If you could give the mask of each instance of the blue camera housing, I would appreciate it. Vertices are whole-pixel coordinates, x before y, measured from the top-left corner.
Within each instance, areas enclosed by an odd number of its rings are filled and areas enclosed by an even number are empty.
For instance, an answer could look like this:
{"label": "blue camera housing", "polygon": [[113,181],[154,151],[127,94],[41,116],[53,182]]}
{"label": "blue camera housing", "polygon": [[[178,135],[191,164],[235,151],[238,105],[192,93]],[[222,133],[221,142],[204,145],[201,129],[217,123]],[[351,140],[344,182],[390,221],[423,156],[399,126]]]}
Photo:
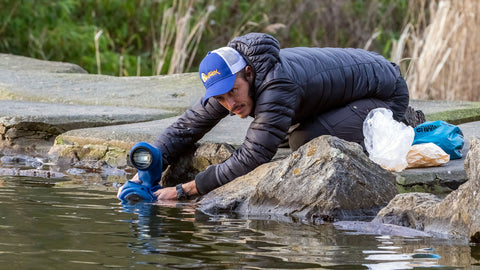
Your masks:
{"label": "blue camera housing", "polygon": [[[145,142],[139,142],[133,146],[130,152],[129,160],[133,167],[137,169],[140,182],[127,181],[122,187],[117,197],[124,202],[137,202],[141,201],[148,202],[153,202],[157,200],[157,197],[152,193],[162,188],[159,184],[161,179],[163,162],[162,164],[162,155],[160,149],[157,148]],[[138,151],[142,151],[150,154],[149,163],[146,167],[141,164],[138,164],[134,159],[134,154]]]}

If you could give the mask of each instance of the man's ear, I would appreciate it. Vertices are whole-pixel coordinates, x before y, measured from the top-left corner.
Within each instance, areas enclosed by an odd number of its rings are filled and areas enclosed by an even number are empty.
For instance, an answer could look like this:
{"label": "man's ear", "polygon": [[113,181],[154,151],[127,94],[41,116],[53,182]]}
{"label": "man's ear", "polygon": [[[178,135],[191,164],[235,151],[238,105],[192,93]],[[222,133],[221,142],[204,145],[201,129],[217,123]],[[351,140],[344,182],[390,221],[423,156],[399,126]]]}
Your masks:
{"label": "man's ear", "polygon": [[251,66],[247,65],[245,68],[245,78],[250,84],[253,83],[254,77],[254,75],[253,70]]}

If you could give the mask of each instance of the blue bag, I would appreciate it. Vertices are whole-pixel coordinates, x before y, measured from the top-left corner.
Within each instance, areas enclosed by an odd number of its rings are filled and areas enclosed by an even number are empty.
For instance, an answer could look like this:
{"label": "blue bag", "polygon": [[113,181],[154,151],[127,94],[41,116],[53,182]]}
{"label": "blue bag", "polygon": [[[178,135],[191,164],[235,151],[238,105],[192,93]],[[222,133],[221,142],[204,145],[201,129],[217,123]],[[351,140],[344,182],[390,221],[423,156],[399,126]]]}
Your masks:
{"label": "blue bag", "polygon": [[463,147],[464,143],[464,139],[463,134],[459,127],[440,120],[427,122],[414,127],[415,135],[412,145],[431,142],[437,145],[450,155],[450,159],[459,159],[463,157],[461,151]]}

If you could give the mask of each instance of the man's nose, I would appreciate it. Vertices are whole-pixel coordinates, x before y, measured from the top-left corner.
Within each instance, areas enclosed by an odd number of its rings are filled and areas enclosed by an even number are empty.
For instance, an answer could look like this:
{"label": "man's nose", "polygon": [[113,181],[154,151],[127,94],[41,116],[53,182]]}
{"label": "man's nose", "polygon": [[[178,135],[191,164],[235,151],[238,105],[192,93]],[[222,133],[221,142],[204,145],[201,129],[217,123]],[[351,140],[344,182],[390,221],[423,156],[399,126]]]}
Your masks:
{"label": "man's nose", "polygon": [[235,100],[231,97],[227,97],[226,99],[227,107],[228,105],[228,110],[230,110],[230,112],[233,108],[235,104]]}

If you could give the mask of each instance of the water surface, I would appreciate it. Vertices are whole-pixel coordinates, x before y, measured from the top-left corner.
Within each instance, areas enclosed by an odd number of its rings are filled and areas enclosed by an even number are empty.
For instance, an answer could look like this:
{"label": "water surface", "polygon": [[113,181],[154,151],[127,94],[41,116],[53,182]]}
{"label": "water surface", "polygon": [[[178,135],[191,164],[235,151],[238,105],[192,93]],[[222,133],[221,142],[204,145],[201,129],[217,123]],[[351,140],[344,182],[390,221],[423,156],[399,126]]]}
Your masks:
{"label": "water surface", "polygon": [[148,204],[133,206],[122,206],[115,197],[116,191],[114,185],[104,182],[78,181],[65,181],[26,177],[2,177],[0,179],[0,269],[229,269],[438,269],[475,269],[480,255],[479,248],[456,244],[446,241],[427,238],[411,238],[394,236],[366,235],[338,230],[330,224],[313,226],[305,224],[256,219],[244,219],[233,216],[208,216],[198,212],[191,203],[176,203],[156,205]]}

